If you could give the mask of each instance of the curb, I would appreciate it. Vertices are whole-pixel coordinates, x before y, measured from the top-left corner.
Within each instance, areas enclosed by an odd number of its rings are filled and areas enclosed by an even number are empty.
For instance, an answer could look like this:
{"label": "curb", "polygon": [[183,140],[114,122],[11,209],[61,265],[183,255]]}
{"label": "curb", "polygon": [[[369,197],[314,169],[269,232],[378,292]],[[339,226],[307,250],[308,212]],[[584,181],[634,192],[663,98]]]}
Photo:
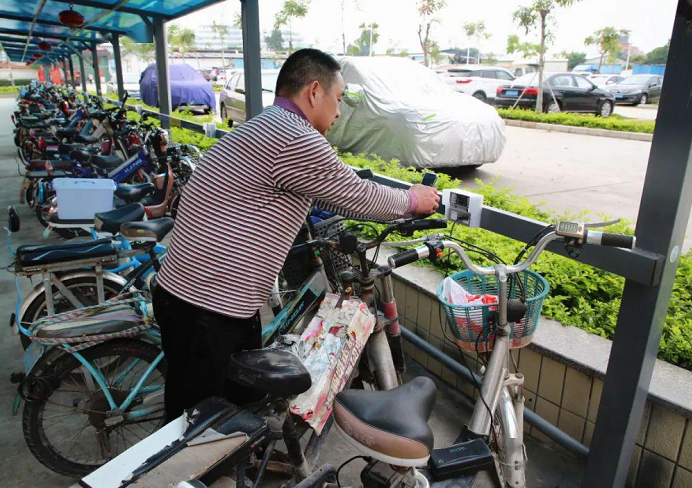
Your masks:
{"label": "curb", "polygon": [[543,130],[550,132],[557,132],[596,136],[650,142],[652,141],[653,134],[609,130],[603,129],[596,129],[592,128],[542,123],[528,121],[509,119],[503,119],[506,125],[511,126]]}

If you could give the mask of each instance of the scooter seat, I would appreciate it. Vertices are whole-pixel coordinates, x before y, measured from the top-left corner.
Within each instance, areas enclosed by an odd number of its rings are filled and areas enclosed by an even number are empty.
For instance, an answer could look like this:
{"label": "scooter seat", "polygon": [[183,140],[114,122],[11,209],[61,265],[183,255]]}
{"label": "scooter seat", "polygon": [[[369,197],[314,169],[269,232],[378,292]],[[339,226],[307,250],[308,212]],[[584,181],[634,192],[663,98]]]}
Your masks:
{"label": "scooter seat", "polygon": [[64,155],[70,155],[71,152],[75,150],[87,150],[86,146],[81,144],[73,143],[66,144],[59,144],[57,148],[57,153]]}
{"label": "scooter seat", "polygon": [[65,138],[69,138],[75,136],[79,134],[79,130],[75,128],[60,128],[55,131],[56,136],[61,139]]}
{"label": "scooter seat", "polygon": [[78,134],[74,137],[74,141],[77,142],[87,144],[93,144],[98,142],[98,137],[91,135],[86,135]]}
{"label": "scooter seat", "polygon": [[70,261],[114,255],[115,257],[116,251],[110,239],[100,239],[98,240],[93,240],[44,245],[24,245],[19,247],[16,252],[17,262],[24,267]]}
{"label": "scooter seat", "polygon": [[92,164],[104,170],[108,170],[116,168],[121,165],[124,161],[120,156],[114,155],[93,155],[90,160]]}
{"label": "scooter seat", "polygon": [[94,228],[98,231],[108,232],[114,234],[119,233],[121,224],[128,222],[140,221],[144,217],[145,211],[144,206],[140,203],[133,203],[116,209],[104,212],[96,213],[94,219]]}
{"label": "scooter seat", "polygon": [[[29,170],[31,171],[26,171],[25,176],[28,179],[46,179],[50,177],[46,170]],[[52,178],[66,177],[68,175],[62,170],[53,170]]]}
{"label": "scooter seat", "polygon": [[350,443],[362,453],[386,463],[401,466],[421,466],[426,464],[433,448],[434,439],[432,431],[427,422],[435,403],[436,388],[434,382],[426,377],[417,377],[402,386],[386,391],[345,390],[336,395],[333,412],[336,425]]}
{"label": "scooter seat", "polygon": [[77,148],[73,150],[69,153],[69,157],[82,163],[86,163],[89,162],[94,154],[86,149],[88,148],[82,146],[78,146]]}
{"label": "scooter seat", "polygon": [[148,195],[156,190],[156,186],[152,183],[140,183],[142,184],[123,185],[119,185],[115,192],[115,195],[123,200],[127,203],[139,202],[147,195]]}
{"label": "scooter seat", "polygon": [[174,225],[174,220],[169,217],[162,217],[154,220],[139,222],[129,222],[123,223],[120,227],[120,232],[122,236],[128,239],[136,241],[142,241],[159,242],[171,231]]}
{"label": "scooter seat", "polygon": [[238,352],[231,355],[229,362],[228,378],[232,381],[248,387],[285,398],[307,391],[313,384],[309,373],[298,357],[286,351],[276,350],[259,349]]}
{"label": "scooter seat", "polygon": [[111,308],[106,312],[89,316],[78,317],[64,322],[59,322],[47,325],[39,329],[36,333],[36,337],[41,338],[68,338],[115,333],[135,327],[142,323],[142,318],[136,313],[132,307],[125,305],[119,307]]}

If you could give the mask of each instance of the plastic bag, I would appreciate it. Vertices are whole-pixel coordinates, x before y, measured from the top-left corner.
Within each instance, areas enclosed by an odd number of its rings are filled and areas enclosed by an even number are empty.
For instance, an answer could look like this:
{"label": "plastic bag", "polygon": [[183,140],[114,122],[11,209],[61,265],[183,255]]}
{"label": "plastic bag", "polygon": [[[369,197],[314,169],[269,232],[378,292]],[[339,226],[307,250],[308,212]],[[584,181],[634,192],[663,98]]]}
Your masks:
{"label": "plastic bag", "polygon": [[[469,293],[465,288],[450,277],[447,277],[443,282],[443,296],[446,301],[454,305],[460,305],[466,307],[471,307],[498,303],[498,296],[487,294],[476,295]],[[468,316],[472,318],[468,321],[466,314],[455,314],[456,322],[461,331],[470,328],[474,335],[480,334],[483,328],[483,324],[481,320],[474,320],[476,315],[469,313]],[[490,307],[490,310],[496,311],[498,307]],[[482,318],[479,313],[478,319]]]}

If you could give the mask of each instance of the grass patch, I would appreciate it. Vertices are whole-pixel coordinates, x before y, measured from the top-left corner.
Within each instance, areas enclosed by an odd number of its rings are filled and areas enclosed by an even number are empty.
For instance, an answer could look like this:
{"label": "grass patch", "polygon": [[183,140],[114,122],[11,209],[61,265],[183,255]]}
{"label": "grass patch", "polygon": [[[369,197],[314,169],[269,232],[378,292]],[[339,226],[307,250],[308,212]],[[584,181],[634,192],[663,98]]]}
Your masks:
{"label": "grass patch", "polygon": [[503,119],[520,120],[541,123],[563,125],[619,131],[646,133],[653,133],[655,126],[655,121],[643,121],[630,119],[617,115],[612,115],[609,117],[599,117],[592,114],[578,114],[565,112],[548,114],[522,109],[505,109],[499,108],[498,112]]}

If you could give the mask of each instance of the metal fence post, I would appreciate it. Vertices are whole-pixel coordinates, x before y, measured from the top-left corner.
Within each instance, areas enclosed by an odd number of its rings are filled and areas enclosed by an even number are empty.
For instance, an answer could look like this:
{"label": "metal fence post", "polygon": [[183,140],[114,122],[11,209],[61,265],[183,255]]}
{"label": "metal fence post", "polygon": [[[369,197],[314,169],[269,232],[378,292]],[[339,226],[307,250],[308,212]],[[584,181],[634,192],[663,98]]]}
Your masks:
{"label": "metal fence post", "polygon": [[73,89],[76,89],[76,85],[74,73],[74,69],[72,55],[68,55],[68,61],[70,76],[71,85]]}
{"label": "metal fence post", "polygon": [[692,65],[689,61],[689,54],[692,50],[692,32],[687,28],[692,18],[692,9],[687,0],[678,0],[665,78],[637,222],[636,233],[639,247],[666,256],[660,284],[652,287],[626,280],[618,320],[588,462],[582,486],[586,488],[621,487],[625,484],[658,349],[692,202],[692,106],[689,101],[692,84]]}
{"label": "metal fence post", "polygon": [[117,34],[113,34],[110,41],[113,47],[114,61],[116,74],[117,92],[119,100],[123,100],[125,93],[123,79],[122,66],[121,53],[119,41],[119,37]]}
{"label": "metal fence post", "polygon": [[[170,116],[171,110],[171,98],[169,80],[169,75],[167,51],[167,36],[164,21],[159,18],[153,19],[153,32],[156,54],[157,86],[160,115]],[[161,126],[166,129],[170,129],[170,119],[167,117],[161,117]]]}
{"label": "metal fence post", "polygon": [[246,120],[247,120],[261,113],[263,109],[262,102],[261,67],[260,33],[259,26],[259,15],[258,0],[241,0],[242,27],[243,35],[243,53],[245,80]]}
{"label": "metal fence post", "polygon": [[97,51],[97,47],[96,43],[91,45],[92,60],[94,73],[94,77],[96,92],[99,97],[102,95],[101,86],[100,73],[98,55]]}

